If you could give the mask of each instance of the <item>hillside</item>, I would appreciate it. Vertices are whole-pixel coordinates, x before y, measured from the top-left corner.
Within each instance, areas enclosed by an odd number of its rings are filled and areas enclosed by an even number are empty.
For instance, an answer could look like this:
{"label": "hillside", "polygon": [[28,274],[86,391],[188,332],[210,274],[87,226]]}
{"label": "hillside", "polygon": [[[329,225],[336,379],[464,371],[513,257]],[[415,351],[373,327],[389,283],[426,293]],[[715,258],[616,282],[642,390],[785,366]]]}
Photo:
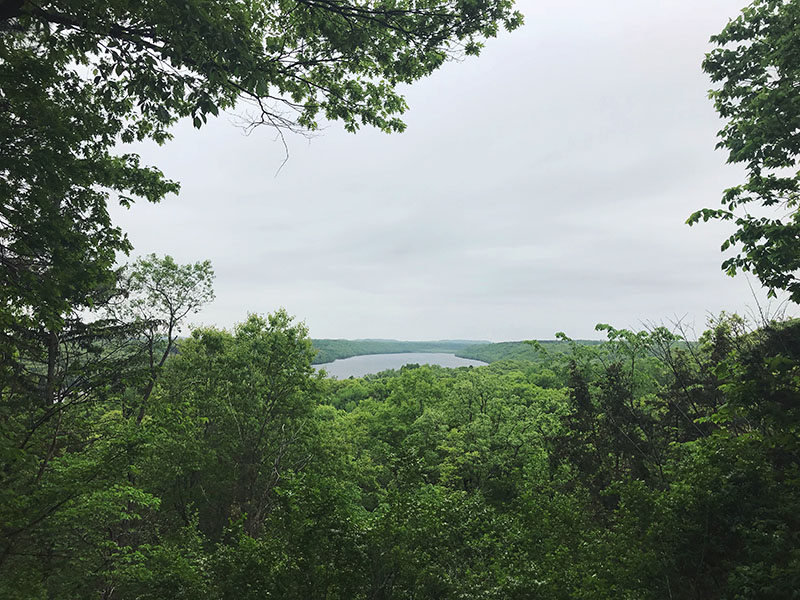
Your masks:
{"label": "hillside", "polygon": [[489,341],[463,340],[414,341],[404,341],[389,339],[358,339],[354,340],[338,339],[312,339],[313,346],[317,352],[312,364],[322,364],[345,358],[356,356],[374,354],[423,352],[436,353],[451,353],[456,355],[467,348],[479,348],[483,345],[490,345]]}
{"label": "hillside", "polygon": [[603,343],[597,340],[576,340],[569,342],[558,340],[539,340],[534,343],[526,341],[516,341],[474,345],[463,348],[454,353],[459,357],[483,361],[489,363],[505,360],[526,360],[540,362],[549,354],[570,352],[571,343],[589,346]]}

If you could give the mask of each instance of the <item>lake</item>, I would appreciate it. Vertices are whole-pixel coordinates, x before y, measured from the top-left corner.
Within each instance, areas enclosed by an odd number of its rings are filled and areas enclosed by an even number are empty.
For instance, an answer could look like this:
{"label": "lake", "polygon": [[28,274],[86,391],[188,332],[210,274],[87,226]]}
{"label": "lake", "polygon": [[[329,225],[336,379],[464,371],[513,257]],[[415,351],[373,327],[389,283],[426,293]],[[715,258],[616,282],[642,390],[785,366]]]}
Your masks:
{"label": "lake", "polygon": [[398,369],[407,364],[421,364],[438,365],[443,367],[452,368],[467,366],[483,366],[487,364],[481,361],[457,357],[453,354],[439,353],[398,353],[390,354],[361,355],[343,359],[338,359],[329,363],[314,365],[318,369],[325,369],[328,375],[340,379],[351,377],[361,377],[367,374],[377,373],[389,369]]}

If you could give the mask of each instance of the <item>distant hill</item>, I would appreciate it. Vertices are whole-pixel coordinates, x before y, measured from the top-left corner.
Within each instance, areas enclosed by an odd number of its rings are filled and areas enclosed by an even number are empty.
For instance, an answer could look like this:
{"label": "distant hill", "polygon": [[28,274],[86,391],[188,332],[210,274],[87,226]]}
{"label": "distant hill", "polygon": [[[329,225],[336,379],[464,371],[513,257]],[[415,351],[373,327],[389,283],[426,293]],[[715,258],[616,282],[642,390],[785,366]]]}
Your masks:
{"label": "distant hill", "polygon": [[[319,351],[312,363],[321,364],[355,356],[374,354],[424,352],[437,353],[450,353],[460,357],[478,360],[489,363],[504,360],[524,360],[537,361],[542,359],[541,352],[532,345],[523,341],[492,343],[487,341],[465,340],[413,341],[403,341],[388,339],[359,339],[355,340],[337,339],[312,339],[313,347]],[[538,342],[547,353],[562,353],[569,351],[569,343],[559,340],[539,340]],[[575,340],[576,344],[595,345],[603,342],[597,340]]]}
{"label": "distant hill", "polygon": [[[489,363],[505,360],[527,360],[536,362],[542,360],[544,354],[536,346],[524,341],[512,341],[477,345],[465,347],[456,352],[456,356],[477,360]],[[560,340],[538,340],[537,342],[546,353],[567,353],[570,348],[570,343]],[[581,345],[598,345],[604,342],[597,340],[574,340],[574,343]]]}
{"label": "distant hill", "polygon": [[359,339],[355,340],[335,339],[312,339],[313,346],[318,352],[312,364],[321,364],[331,362],[337,359],[348,358],[354,356],[374,354],[423,352],[456,354],[466,348],[477,348],[483,345],[490,345],[489,341],[469,340],[411,341],[403,341],[387,339]]}

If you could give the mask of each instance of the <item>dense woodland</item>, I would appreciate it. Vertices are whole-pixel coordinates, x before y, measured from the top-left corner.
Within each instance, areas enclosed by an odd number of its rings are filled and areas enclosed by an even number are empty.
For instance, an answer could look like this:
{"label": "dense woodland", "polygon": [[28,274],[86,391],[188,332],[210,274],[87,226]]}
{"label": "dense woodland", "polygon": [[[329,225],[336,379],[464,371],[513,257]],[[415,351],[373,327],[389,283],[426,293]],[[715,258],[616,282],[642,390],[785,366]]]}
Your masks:
{"label": "dense woodland", "polygon": [[521,342],[502,342],[489,344],[471,345],[457,352],[457,356],[491,363],[503,360],[518,360],[540,362],[549,360],[549,355],[561,353],[570,353],[576,345],[596,345],[601,342],[594,340],[570,340],[563,335],[562,339],[556,340],[532,340]]}
{"label": "dense woodland", "polygon": [[[260,123],[281,130],[314,129],[320,119],[341,120],[350,131],[364,124],[399,132],[405,103],[395,88],[431,73],[449,57],[478,53],[484,40],[522,23],[510,1],[368,3],[191,1],[183,3],[0,0],[0,473],[0,598],[17,599],[517,599],[789,599],[800,591],[800,320],[763,318],[752,324],[733,314],[712,319],[698,340],[686,337],[679,326],[634,332],[601,325],[606,342],[478,346],[492,365],[475,368],[410,367],[346,381],[327,380],[312,368],[317,354],[305,326],[284,312],[247,316],[231,331],[210,327],[185,331],[187,319],[214,297],[210,263],[182,264],[152,254],[119,268],[115,259],[132,247],[108,216],[107,202],[157,201],[179,187],[133,154],[120,154],[119,141],[169,139],[169,126],[184,116],[201,128],[209,116],[248,100],[260,108]],[[800,230],[798,158],[800,151],[800,2],[757,0],[719,34],[703,64],[715,87],[711,98],[726,123],[718,144],[747,169],[747,181],[724,192],[722,209],[700,209],[689,222],[721,218],[736,227],[722,248],[737,253],[723,264],[727,272],[750,271],[769,289],[799,303]]]}
{"label": "dense woodland", "polygon": [[130,377],[73,397],[56,419],[45,420],[47,409],[32,407],[5,421],[5,438],[22,445],[1,493],[5,531],[3,592],[5,597],[368,598],[791,598],[800,584],[800,487],[797,483],[799,322],[768,324],[752,332],[736,317],[721,318],[697,343],[687,346],[664,328],[642,333],[608,330],[611,342],[545,355],[538,361],[502,361],[478,368],[419,367],[342,381],[319,378],[311,366],[314,353],[305,328],[281,312],[266,318],[252,316],[232,332],[197,328],[165,364],[145,405],[148,364],[131,365]]}

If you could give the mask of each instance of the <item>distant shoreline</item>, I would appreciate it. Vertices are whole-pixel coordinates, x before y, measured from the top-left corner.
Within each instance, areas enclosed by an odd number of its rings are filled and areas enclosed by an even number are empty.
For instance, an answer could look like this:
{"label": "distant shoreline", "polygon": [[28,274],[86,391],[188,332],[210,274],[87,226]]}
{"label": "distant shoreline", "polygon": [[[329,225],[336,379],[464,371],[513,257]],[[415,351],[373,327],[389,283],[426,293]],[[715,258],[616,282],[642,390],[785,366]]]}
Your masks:
{"label": "distant shoreline", "polygon": [[[477,360],[487,363],[495,362],[499,360],[540,360],[542,351],[527,341],[517,341],[493,343],[486,341],[464,340],[414,341],[372,339],[348,340],[343,339],[311,339],[317,354],[311,364],[317,365],[330,363],[338,359],[344,359],[353,357],[380,354],[433,353],[454,354],[456,357]],[[563,352],[569,348],[569,343],[561,340],[536,340],[538,344],[548,352]],[[579,345],[593,345],[602,344],[601,340],[574,340]]]}

